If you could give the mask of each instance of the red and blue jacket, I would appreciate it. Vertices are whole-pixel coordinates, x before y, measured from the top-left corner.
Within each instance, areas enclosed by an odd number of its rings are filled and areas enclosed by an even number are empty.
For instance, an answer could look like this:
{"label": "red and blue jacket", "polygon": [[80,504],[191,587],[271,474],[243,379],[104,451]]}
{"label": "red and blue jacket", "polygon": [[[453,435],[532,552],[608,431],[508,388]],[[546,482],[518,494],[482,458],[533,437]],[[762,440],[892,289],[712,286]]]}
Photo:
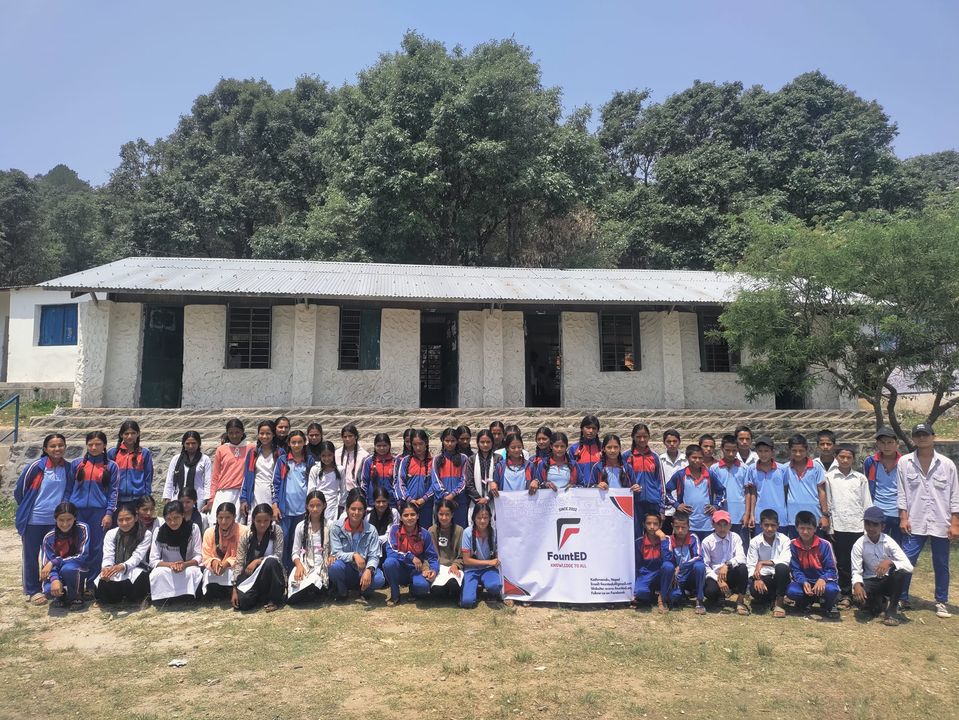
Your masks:
{"label": "red and blue jacket", "polygon": [[401,459],[397,475],[396,492],[399,500],[416,500],[420,499],[429,500],[434,497],[431,474],[432,458],[428,456],[423,460],[411,455]]}
{"label": "red and blue jacket", "polygon": [[152,495],[153,491],[154,470],[152,454],[147,448],[140,447],[136,454],[129,452],[123,446],[110,448],[107,452],[108,459],[116,462],[120,472],[119,499],[123,501],[135,500],[145,495]]}
{"label": "red and blue jacket", "polygon": [[602,462],[598,462],[591,467],[589,487],[597,486],[601,482],[605,480],[610,487],[628,488],[632,484],[624,465],[619,466],[609,467]]}
{"label": "red and blue jacket", "polygon": [[591,482],[591,475],[592,467],[602,459],[602,450],[598,439],[586,442],[578,442],[571,445],[568,449],[568,455],[570,459],[577,467],[577,475],[580,481],[584,484]]}
{"label": "red and blue jacket", "polygon": [[[286,509],[286,485],[291,465],[296,464],[291,457],[282,451],[277,459],[274,471],[273,488],[273,498],[282,516],[292,515],[294,516],[303,514],[302,508],[298,508],[294,511]],[[304,450],[304,483],[308,479],[311,468],[316,462],[311,453]]]}
{"label": "red and blue jacket", "polygon": [[676,498],[669,503],[676,509],[685,502],[693,508],[689,518],[690,530],[697,531],[712,530],[711,518],[705,512],[706,505],[710,505],[717,509],[725,509],[725,490],[719,481],[712,477],[706,467],[701,466],[700,483],[696,483],[692,469],[688,467],[677,470],[666,485],[666,498]]}
{"label": "red and blue jacket", "polygon": [[[243,480],[240,497],[240,502],[250,505],[253,501],[255,484],[256,467],[256,463],[260,455],[260,448],[253,444],[248,450],[244,461]],[[273,447],[272,454],[275,462],[279,459],[280,451],[277,447]],[[276,502],[275,494],[272,501]]]}
{"label": "red and blue jacket", "polygon": [[[53,467],[52,462],[47,456],[43,456],[25,467],[19,475],[14,491],[14,499],[17,504],[15,515],[15,527],[21,536],[25,533],[43,482],[45,471]],[[64,461],[66,484],[63,498],[67,498],[72,494],[74,479],[72,465]]]}
{"label": "red and blue jacket", "polygon": [[388,492],[391,506],[396,506],[397,500],[395,485],[395,476],[399,463],[399,457],[389,453],[383,457],[377,454],[370,455],[364,461],[360,473],[360,486],[366,498],[367,505],[372,507],[374,490],[379,487],[383,487]]}
{"label": "red and blue jacket", "polygon": [[661,478],[661,467],[659,456],[648,448],[643,454],[633,450],[623,456],[622,462],[626,469],[631,484],[641,485],[640,501],[650,504],[654,504],[661,508],[663,504],[663,482]]}
{"label": "red and blue jacket", "polygon": [[[898,501],[897,469],[895,465],[891,472],[887,472],[882,462],[882,457],[880,452],[865,458],[863,465],[863,471],[867,478],[870,494],[874,504],[882,510],[887,517],[898,517]],[[896,456],[897,465],[902,455],[897,451]]]}
{"label": "red and blue jacket", "polygon": [[635,554],[636,572],[637,576],[647,574],[658,573],[662,566],[663,558],[662,550],[664,542],[658,539],[650,541],[645,534],[635,540]]}
{"label": "red and blue jacket", "polygon": [[434,458],[431,464],[431,484],[433,495],[438,498],[451,494],[457,497],[457,503],[462,504],[466,501],[466,497],[459,497],[465,493],[466,484],[465,469],[469,459],[466,455],[458,453],[460,462],[458,467],[453,461],[453,456],[448,455],[444,452]]}
{"label": "red and blue jacket", "polygon": [[422,562],[426,563],[433,572],[439,572],[439,558],[430,533],[424,528],[419,528],[419,533],[409,536],[401,524],[394,524],[389,529],[386,546],[386,560],[391,558],[410,568],[414,568],[413,558],[418,557]]}
{"label": "red and blue jacket", "polygon": [[661,541],[661,563],[671,563],[674,567],[681,568],[680,572],[698,562],[702,562],[701,546],[697,536],[691,532],[687,534],[685,543],[681,545],[677,542],[675,536],[671,535]]}
{"label": "red and blue jacket", "polygon": [[116,463],[107,459],[106,454],[96,457],[85,456],[75,459],[71,464],[71,471],[74,477],[73,491],[66,497],[79,509],[100,509],[113,514],[117,508],[119,495],[120,472]]}
{"label": "red and blue jacket", "polygon": [[830,582],[838,582],[837,568],[831,543],[815,535],[810,549],[804,547],[800,538],[796,538],[790,543],[791,557],[790,568],[793,581],[802,584],[807,582],[814,583],[821,579]]}
{"label": "red and blue jacket", "polygon": [[[505,486],[506,481],[505,476],[507,469],[508,460],[500,460],[493,469],[492,481],[495,482],[500,492],[508,489]],[[510,464],[510,468],[517,472],[522,472],[525,479],[525,485],[527,488],[533,479],[537,479],[536,472],[537,466],[530,460],[524,460],[523,466],[519,467]]]}
{"label": "red and blue jacket", "polygon": [[87,524],[76,520],[73,529],[68,537],[58,537],[58,529],[51,530],[44,536],[41,547],[41,568],[49,562],[52,567],[49,578],[51,582],[60,578],[60,573],[64,565],[68,562],[72,562],[83,568],[87,568],[90,560],[90,533]]}
{"label": "red and blue jacket", "polygon": [[[541,485],[547,481],[550,468],[557,465],[556,460],[551,456],[535,465],[533,469],[535,476]],[[578,486],[579,480],[579,466],[571,460],[569,466],[570,472],[569,487]]]}

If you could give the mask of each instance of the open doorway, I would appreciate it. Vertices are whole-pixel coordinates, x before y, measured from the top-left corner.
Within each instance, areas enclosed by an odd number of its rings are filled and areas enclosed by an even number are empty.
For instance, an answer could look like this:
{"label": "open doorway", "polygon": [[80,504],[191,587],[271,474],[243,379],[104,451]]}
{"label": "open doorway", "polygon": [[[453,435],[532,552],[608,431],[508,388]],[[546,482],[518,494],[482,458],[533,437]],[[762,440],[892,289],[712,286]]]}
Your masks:
{"label": "open doorway", "polygon": [[558,313],[529,312],[524,314],[525,334],[526,386],[526,407],[559,407],[561,403],[561,363],[560,340],[560,317]]}
{"label": "open doorway", "polygon": [[439,312],[423,311],[420,315],[421,319],[420,338],[420,406],[424,408],[452,408],[458,406],[458,321],[456,312]]}

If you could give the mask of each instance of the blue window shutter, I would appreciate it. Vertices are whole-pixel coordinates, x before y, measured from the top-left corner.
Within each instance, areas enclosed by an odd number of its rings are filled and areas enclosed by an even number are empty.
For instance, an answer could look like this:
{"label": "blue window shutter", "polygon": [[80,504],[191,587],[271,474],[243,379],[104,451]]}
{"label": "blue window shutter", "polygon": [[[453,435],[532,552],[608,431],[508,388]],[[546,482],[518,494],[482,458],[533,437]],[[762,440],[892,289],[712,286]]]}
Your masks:
{"label": "blue window shutter", "polygon": [[361,311],[360,332],[359,365],[360,369],[380,369],[380,347],[381,313],[380,309],[365,309]]}
{"label": "blue window shutter", "polygon": [[78,306],[75,304],[64,306],[63,339],[63,344],[68,345],[76,345],[78,334]]}
{"label": "blue window shutter", "polygon": [[77,334],[78,316],[76,303],[66,305],[47,305],[41,306],[40,321],[40,329],[38,341],[39,346],[73,345],[77,344]]}

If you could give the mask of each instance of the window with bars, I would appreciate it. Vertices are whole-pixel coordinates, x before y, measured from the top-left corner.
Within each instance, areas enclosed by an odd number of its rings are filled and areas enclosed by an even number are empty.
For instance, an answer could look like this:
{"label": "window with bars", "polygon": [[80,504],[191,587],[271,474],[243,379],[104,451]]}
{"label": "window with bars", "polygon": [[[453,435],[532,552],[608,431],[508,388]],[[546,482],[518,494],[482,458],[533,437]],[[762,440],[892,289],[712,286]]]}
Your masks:
{"label": "window with bars", "polygon": [[272,307],[239,307],[229,306],[228,311],[226,368],[231,369],[269,369],[271,364]]}
{"label": "window with bars", "polygon": [[381,313],[380,309],[368,309],[340,308],[339,370],[380,370],[380,345]]}
{"label": "window with bars", "polygon": [[739,353],[731,350],[724,338],[717,334],[723,330],[720,320],[722,310],[717,309],[711,310],[699,310],[698,315],[698,332],[700,345],[701,367],[701,372],[733,372],[738,368],[740,361]]}
{"label": "window with bars", "polygon": [[600,313],[600,347],[601,371],[605,372],[626,371],[637,371],[641,369],[640,356],[639,327],[638,316],[634,313]]}

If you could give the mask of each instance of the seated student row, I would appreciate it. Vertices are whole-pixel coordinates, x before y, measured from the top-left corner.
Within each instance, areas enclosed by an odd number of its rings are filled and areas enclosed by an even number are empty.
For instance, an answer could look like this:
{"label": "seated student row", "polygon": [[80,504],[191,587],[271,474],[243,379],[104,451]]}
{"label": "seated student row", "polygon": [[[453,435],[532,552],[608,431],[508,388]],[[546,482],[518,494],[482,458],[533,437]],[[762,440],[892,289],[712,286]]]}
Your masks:
{"label": "seated student row", "polygon": [[[621,456],[618,437],[610,434],[598,441],[599,421],[590,415],[582,420],[580,441],[569,448],[564,434],[537,430],[535,455],[528,459],[516,427],[500,452],[493,454],[497,427],[477,435],[477,450],[472,458],[462,453],[464,434],[469,449],[468,428],[449,429],[442,434],[443,452],[435,458],[428,457],[428,437],[422,430],[404,432],[404,456],[392,456],[388,435],[375,437],[375,455],[358,458],[366,453],[358,446],[355,426],[343,428],[344,445],[337,461],[331,444],[322,442],[322,428],[314,422],[306,433],[287,433],[282,451],[276,444],[277,424],[266,420],[258,425],[257,446],[242,447],[244,428],[238,419],[227,423],[227,440],[217,449],[212,465],[235,478],[214,484],[215,501],[240,500],[241,519],[246,522],[249,504],[270,497],[273,514],[288,534],[304,515],[295,511],[307,490],[322,487],[338,501],[327,504],[328,522],[340,516],[345,483],[342,469],[350,465],[368,495],[376,488],[383,488],[394,507],[399,499],[411,500],[418,508],[424,525],[432,524],[432,507],[435,496],[458,500],[456,524],[463,528],[469,502],[485,504],[500,490],[560,488],[571,484],[605,486],[612,484],[632,487],[644,511],[666,510],[666,521],[677,508],[694,514],[694,530],[702,537],[708,534],[709,514],[728,505],[746,541],[762,509],[774,509],[789,516],[789,510],[807,509],[819,515],[819,524],[828,526],[829,515],[820,480],[803,483],[808,468],[821,478],[823,469],[807,458],[804,438],[790,438],[791,454],[801,461],[790,486],[785,472],[777,474],[770,440],[762,437],[756,444],[760,461],[749,447],[749,428],[737,428],[737,435],[722,438],[723,457],[706,473],[699,446],[687,447],[688,466],[677,469],[666,483],[662,469],[670,460],[668,451],[659,458],[648,449],[649,429],[641,423],[634,428],[632,448]],[[109,504],[104,495],[111,477],[121,498],[136,486],[144,487],[148,468],[152,472],[149,451],[139,448],[139,427],[131,420],[121,426],[119,446],[108,453],[118,462],[102,457],[106,439],[101,432],[88,435],[88,454],[71,466],[77,478],[101,481],[76,484],[88,490],[81,500],[88,519],[104,518],[102,524],[87,522],[98,531],[110,526],[105,508],[89,507]],[[180,487],[179,495],[187,504],[198,499],[196,488],[206,489],[198,435],[189,431],[183,437],[183,451],[171,462],[164,496],[172,495],[171,488]],[[678,445],[679,434],[669,430],[663,435],[668,445]],[[819,495],[818,507],[811,491],[803,498],[798,491],[807,486]],[[272,461],[271,472],[261,472],[264,459]],[[888,437],[879,432],[876,443],[888,443]],[[212,502],[200,500],[200,507],[211,508]],[[194,510],[194,517],[205,523],[203,516]],[[290,568],[289,543],[285,564]],[[119,487],[125,476],[126,493]],[[937,600],[940,573],[937,564]]]}

